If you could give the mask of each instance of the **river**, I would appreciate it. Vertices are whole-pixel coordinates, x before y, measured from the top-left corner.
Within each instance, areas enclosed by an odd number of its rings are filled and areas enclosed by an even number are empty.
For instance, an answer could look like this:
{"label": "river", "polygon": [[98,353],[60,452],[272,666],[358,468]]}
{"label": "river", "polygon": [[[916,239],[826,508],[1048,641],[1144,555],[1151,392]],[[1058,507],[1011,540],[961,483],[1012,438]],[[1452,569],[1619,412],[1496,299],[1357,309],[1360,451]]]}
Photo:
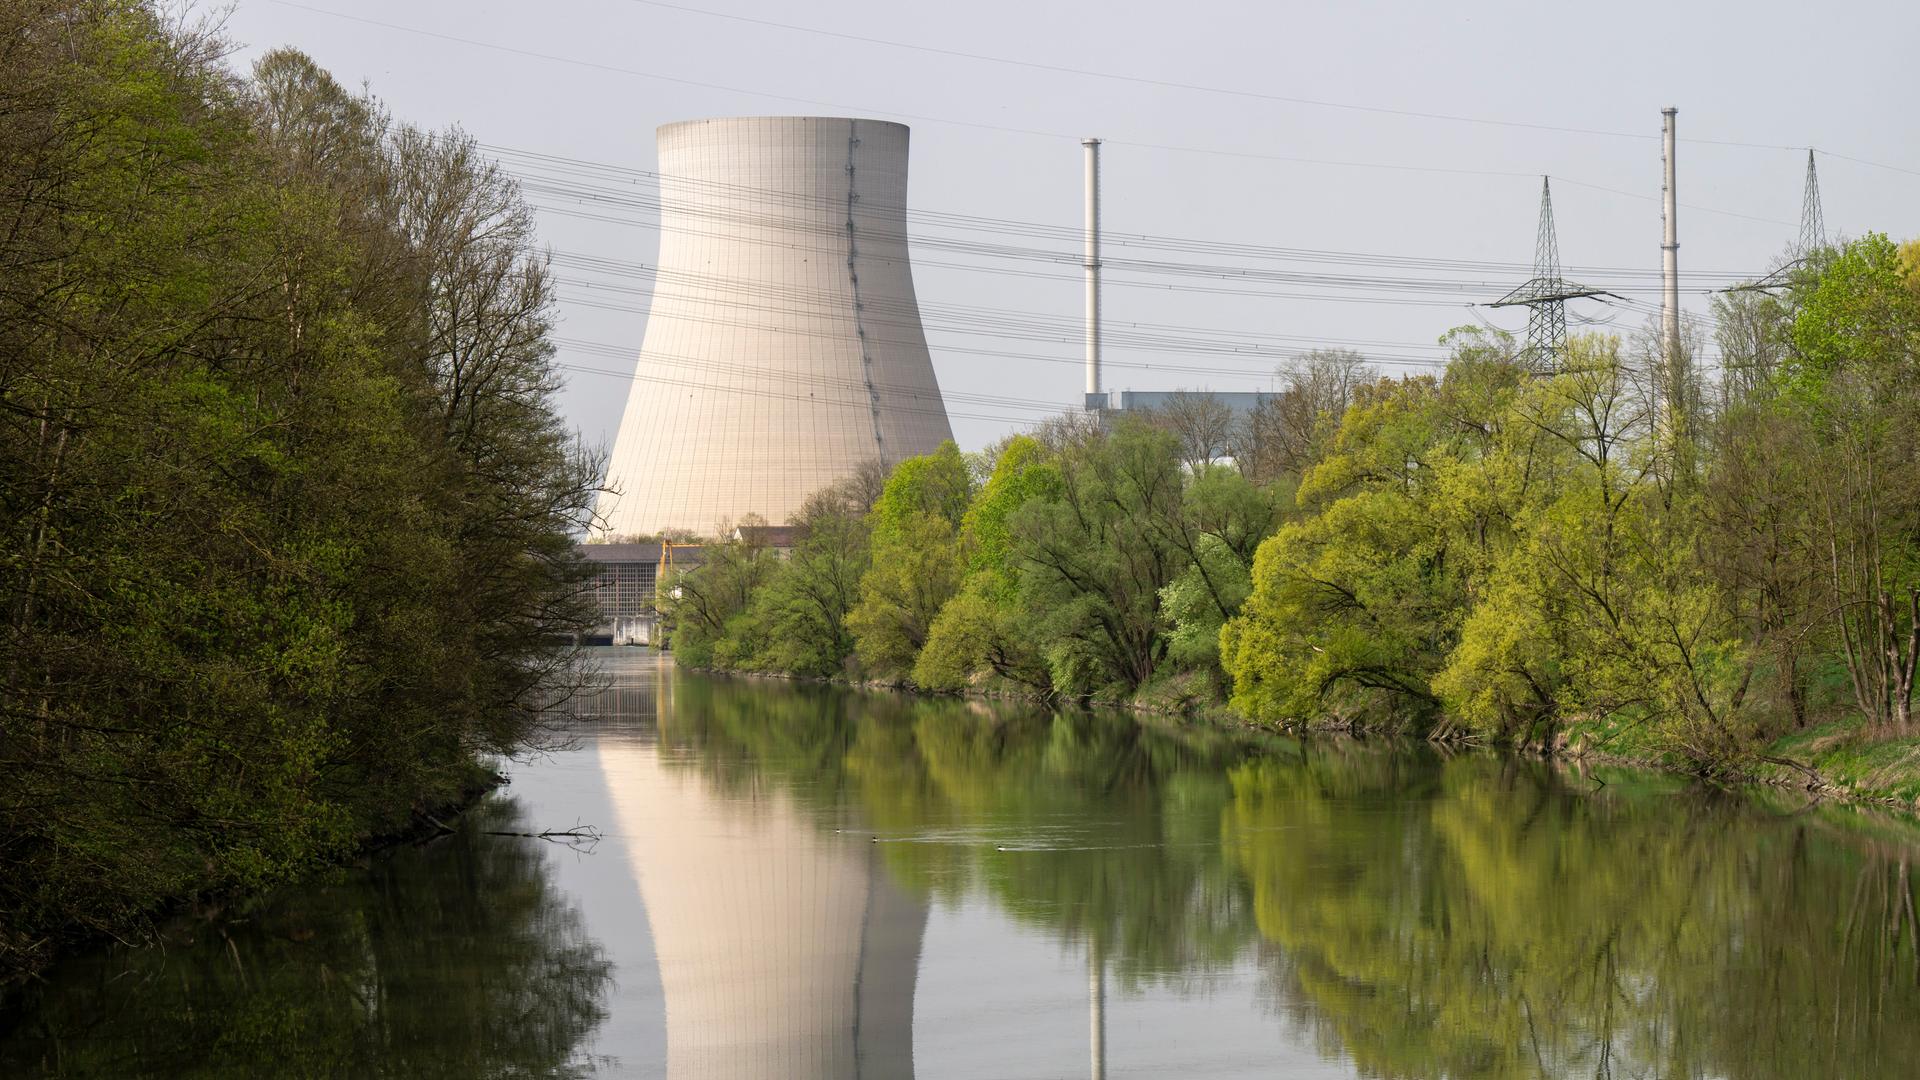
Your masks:
{"label": "river", "polygon": [[[585,703],[572,748],[509,764],[510,782],[439,840],[398,849],[239,911],[183,923],[155,948],[109,947],[69,958],[0,1015],[0,1075],[775,1078],[1338,1077],[1896,1077],[1920,1070],[1920,970],[1909,866],[1920,832],[1905,819],[1699,787],[1677,777],[1387,743],[1186,729],[1115,713],[1073,713],[690,674],[643,650],[596,650],[611,685]],[[515,836],[591,825],[598,841]]]}

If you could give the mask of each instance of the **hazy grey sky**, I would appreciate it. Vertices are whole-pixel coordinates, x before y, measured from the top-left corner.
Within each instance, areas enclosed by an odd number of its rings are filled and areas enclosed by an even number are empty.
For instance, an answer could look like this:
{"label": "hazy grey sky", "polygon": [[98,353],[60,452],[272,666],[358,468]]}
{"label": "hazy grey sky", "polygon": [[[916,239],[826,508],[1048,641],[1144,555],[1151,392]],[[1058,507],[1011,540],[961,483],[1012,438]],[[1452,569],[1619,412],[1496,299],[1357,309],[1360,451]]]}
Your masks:
{"label": "hazy grey sky", "polygon": [[[860,115],[904,121],[913,128],[911,209],[1072,228],[1081,221],[1081,135],[1102,136],[1108,258],[1247,267],[1265,278],[1112,271],[1105,299],[1109,388],[1268,386],[1280,352],[1350,342],[1394,372],[1439,357],[1434,340],[1449,327],[1480,321],[1523,329],[1524,310],[1469,308],[1521,282],[1533,254],[1540,174],[1552,174],[1563,263],[1637,302],[1633,307],[1578,304],[1571,313],[1630,332],[1658,302],[1660,108],[1678,106],[1682,306],[1698,313],[1726,274],[1763,271],[1797,235],[1807,146],[1817,147],[1828,233],[1920,235],[1920,130],[1913,117],[1920,3],[1432,3],[832,2],[590,0],[544,4],[454,0],[240,0],[228,23],[242,63],[278,44],[299,46],[350,86],[366,81],[398,117],[430,128],[458,124],[489,145],[650,171],[657,124],[712,115]],[[978,256],[915,245],[916,283],[957,437],[968,449],[1080,400],[1078,245],[1054,236],[915,226],[916,238],[975,240],[1059,253],[1058,262]],[[644,329],[645,279],[589,273],[562,259],[563,363],[617,374],[568,373],[567,414],[591,439],[612,440]],[[546,241],[558,252],[651,264],[659,239],[643,211],[533,192]],[[1261,246],[1256,258],[1125,245],[1125,233]],[[1221,351],[1167,351],[1160,342],[1194,335],[1157,329],[1125,338],[1128,323],[1208,328]],[[1241,93],[1128,81],[943,54],[934,49]],[[610,172],[593,183],[650,194],[642,179]],[[750,18],[927,48],[915,49],[765,25]],[[1019,336],[990,336],[1009,310],[1027,313]],[[1034,319],[1059,321],[1059,333],[1033,332]],[[1389,257],[1356,261],[1314,251]]]}

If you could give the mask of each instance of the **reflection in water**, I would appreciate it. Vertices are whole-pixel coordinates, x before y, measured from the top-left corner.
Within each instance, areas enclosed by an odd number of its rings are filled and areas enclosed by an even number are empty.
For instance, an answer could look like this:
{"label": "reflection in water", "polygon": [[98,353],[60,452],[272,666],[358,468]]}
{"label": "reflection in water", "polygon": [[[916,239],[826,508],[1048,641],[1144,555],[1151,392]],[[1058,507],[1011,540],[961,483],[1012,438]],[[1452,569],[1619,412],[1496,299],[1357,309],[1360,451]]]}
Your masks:
{"label": "reflection in water", "polygon": [[276,898],[256,914],[185,928],[160,947],[108,950],[63,964],[0,1015],[0,1076],[176,1076],[248,1078],[288,1076],[443,1077],[567,1076],[588,1071],[578,1047],[600,1020],[610,968],[573,909],[551,891],[538,842],[481,835],[486,830],[527,831],[513,801],[495,797],[467,816],[454,835],[377,859],[369,870],[344,873],[338,885],[309,885]]}
{"label": "reflection in water", "polygon": [[[1742,797],[1682,789],[1676,781],[1621,770],[1604,787],[1535,761],[1338,741],[1308,742],[1161,729],[1118,716],[1042,713],[682,678],[661,738],[711,784],[790,822],[787,799],[812,815],[816,837],[855,818],[878,832],[886,868],[909,891],[956,897],[985,894],[1010,916],[1102,956],[1126,988],[1172,987],[1248,956],[1268,969],[1273,1005],[1322,1050],[1369,1076],[1901,1076],[1920,1051],[1920,959],[1916,959],[1911,827],[1840,812],[1774,813]],[[1102,1068],[1103,964],[1089,970],[1093,1069]]]}
{"label": "reflection in water", "polygon": [[[609,835],[591,859],[543,859],[538,843],[462,834],[201,931],[194,942],[76,959],[0,1019],[0,1074],[534,1076],[921,1077],[1127,1075],[1447,1077],[1904,1077],[1920,1059],[1920,921],[1910,867],[1920,843],[1913,823],[1825,808],[1780,807],[1627,770],[1580,776],[1536,761],[1344,740],[1303,740],[1142,724],[1122,714],[1059,713],[687,675],[643,653],[619,652],[580,738],[589,755],[531,763],[515,782],[543,825],[585,817]],[[619,953],[621,988],[608,997],[608,960],[594,941],[636,940],[643,909],[652,948]],[[1009,969],[1057,982],[1022,986]]]}
{"label": "reflection in water", "polygon": [[[1238,769],[1227,856],[1247,873],[1282,997],[1322,1040],[1377,1075],[1775,1077],[1906,1075],[1920,1049],[1920,973],[1903,909],[1913,896],[1902,845],[1886,845],[1837,831],[1849,818],[1773,817],[1740,800],[1708,793],[1661,794],[1624,788],[1575,793],[1541,764],[1473,756],[1438,765],[1427,798],[1405,799],[1406,779],[1371,770],[1316,777],[1292,766],[1260,761]],[[1259,828],[1304,822],[1289,844],[1259,843]]]}
{"label": "reflection in water", "polygon": [[1089,1035],[1091,1080],[1105,1080],[1107,1060],[1106,1051],[1106,1019],[1105,1015],[1106,981],[1104,965],[1097,950],[1089,949],[1087,953],[1089,996],[1090,1030]]}
{"label": "reflection in water", "polygon": [[644,904],[666,996],[669,1074],[675,1080],[808,1080],[847,1077],[910,1077],[912,1073],[912,1004],[926,907],[893,884],[879,864],[877,845],[864,836],[828,831],[804,816],[789,794],[777,787],[725,797],[697,770],[671,767],[653,744],[623,739],[600,741],[599,755]]}

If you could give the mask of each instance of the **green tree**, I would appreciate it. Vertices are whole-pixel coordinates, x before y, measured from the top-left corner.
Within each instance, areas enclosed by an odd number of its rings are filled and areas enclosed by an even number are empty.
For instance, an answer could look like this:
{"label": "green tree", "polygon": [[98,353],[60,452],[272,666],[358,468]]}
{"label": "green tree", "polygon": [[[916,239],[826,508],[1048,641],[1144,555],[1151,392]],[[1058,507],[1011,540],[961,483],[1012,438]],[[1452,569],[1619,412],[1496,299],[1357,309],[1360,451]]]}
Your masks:
{"label": "green tree", "polygon": [[1059,498],[1029,500],[1010,518],[1019,556],[1019,584],[1023,604],[1040,616],[1036,621],[1048,653],[1054,688],[1064,693],[1131,692],[1147,682],[1166,655],[1167,641],[1159,606],[1159,592],[1185,568],[1184,554],[1160,524],[1178,516],[1183,496],[1179,445],[1173,434],[1138,423],[1123,423],[1111,436],[1086,438],[1069,443],[1058,453]]}
{"label": "green tree", "polygon": [[1254,561],[1251,593],[1240,613],[1225,623],[1220,636],[1221,656],[1234,686],[1232,704],[1246,715],[1268,721],[1430,715],[1437,703],[1427,683],[1451,645],[1466,595],[1454,537],[1441,510],[1452,432],[1440,406],[1442,387],[1432,379],[1421,378],[1371,387],[1348,412],[1327,458],[1307,473],[1297,497],[1306,513],[1260,545]]}
{"label": "green tree", "polygon": [[1193,474],[1187,485],[1177,517],[1165,523],[1166,531],[1188,560],[1188,568],[1161,590],[1161,604],[1171,626],[1169,656],[1180,667],[1203,671],[1215,679],[1217,693],[1224,697],[1224,672],[1220,665],[1219,638],[1224,623],[1238,613],[1251,592],[1253,563],[1260,542],[1273,532],[1291,498],[1291,485],[1283,480],[1264,488],[1255,484],[1243,471],[1220,466],[1205,466]]}
{"label": "green tree", "polygon": [[868,671],[885,678],[907,678],[941,609],[959,589],[966,567],[959,529],[972,495],[972,480],[966,461],[951,441],[934,453],[904,460],[893,470],[871,514],[872,562],[861,581],[861,599],[847,616],[860,660]]}
{"label": "green tree", "polygon": [[1895,245],[1876,233],[1835,252],[1800,299],[1792,330],[1795,354],[1785,376],[1791,391],[1785,404],[1808,434],[1811,457],[1807,471],[1815,543],[1827,556],[1820,583],[1848,676],[1855,706],[1872,725],[1912,730],[1916,666],[1920,659],[1920,396],[1920,294]]}
{"label": "green tree", "polygon": [[868,508],[846,483],[810,496],[792,522],[799,532],[791,554],[753,598],[752,617],[766,627],[766,642],[755,661],[755,666],[789,673],[825,676],[841,674],[856,645],[848,618],[859,596],[860,583],[870,564]]}
{"label": "green tree", "polygon": [[661,618],[671,627],[669,640],[678,660],[694,667],[715,666],[725,668],[750,666],[766,632],[765,623],[750,612],[761,589],[781,571],[778,558],[762,546],[752,542],[731,540],[702,547],[698,563],[664,578],[659,585]]}
{"label": "green tree", "polygon": [[521,745],[567,689],[567,650],[550,647],[587,615],[569,533],[583,523],[596,465],[564,432],[553,410],[548,284],[518,192],[463,139],[398,130],[297,53],[269,53],[251,85],[226,71],[217,35],[166,23],[148,5],[111,0],[0,3],[7,76],[0,80],[0,370],[0,634],[0,866],[0,969],[32,965],[68,933],[136,933],[159,904],[206,890],[253,890],[304,871],[463,793],[477,779],[476,755]]}
{"label": "green tree", "polygon": [[988,479],[962,519],[962,542],[968,553],[968,573],[957,594],[943,606],[933,622],[913,672],[914,682],[931,689],[958,689],[985,672],[1043,693],[1051,690],[1050,674],[1039,628],[1021,596],[1017,557],[1017,539],[1010,528],[1014,515],[1031,500],[1057,498],[1062,490],[1059,471],[1037,439],[1017,435],[1001,446]]}

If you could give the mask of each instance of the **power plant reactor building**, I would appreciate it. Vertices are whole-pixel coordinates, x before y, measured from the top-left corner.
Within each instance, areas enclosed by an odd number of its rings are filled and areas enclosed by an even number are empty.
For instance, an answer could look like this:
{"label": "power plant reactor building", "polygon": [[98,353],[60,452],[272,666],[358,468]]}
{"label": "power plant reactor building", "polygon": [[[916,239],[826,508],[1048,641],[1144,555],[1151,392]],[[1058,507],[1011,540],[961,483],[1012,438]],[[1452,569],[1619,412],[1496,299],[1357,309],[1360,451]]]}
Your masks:
{"label": "power plant reactor building", "polygon": [[597,506],[601,536],[641,536],[679,529],[712,536],[720,525],[755,514],[772,523],[785,522],[806,497],[877,459],[887,464],[932,451],[952,435],[926,346],[909,263],[905,218],[909,129],[897,123],[849,118],[773,117],[700,120],[668,124],[657,130],[662,208],[658,268],[637,370],[608,466],[607,487]]}

